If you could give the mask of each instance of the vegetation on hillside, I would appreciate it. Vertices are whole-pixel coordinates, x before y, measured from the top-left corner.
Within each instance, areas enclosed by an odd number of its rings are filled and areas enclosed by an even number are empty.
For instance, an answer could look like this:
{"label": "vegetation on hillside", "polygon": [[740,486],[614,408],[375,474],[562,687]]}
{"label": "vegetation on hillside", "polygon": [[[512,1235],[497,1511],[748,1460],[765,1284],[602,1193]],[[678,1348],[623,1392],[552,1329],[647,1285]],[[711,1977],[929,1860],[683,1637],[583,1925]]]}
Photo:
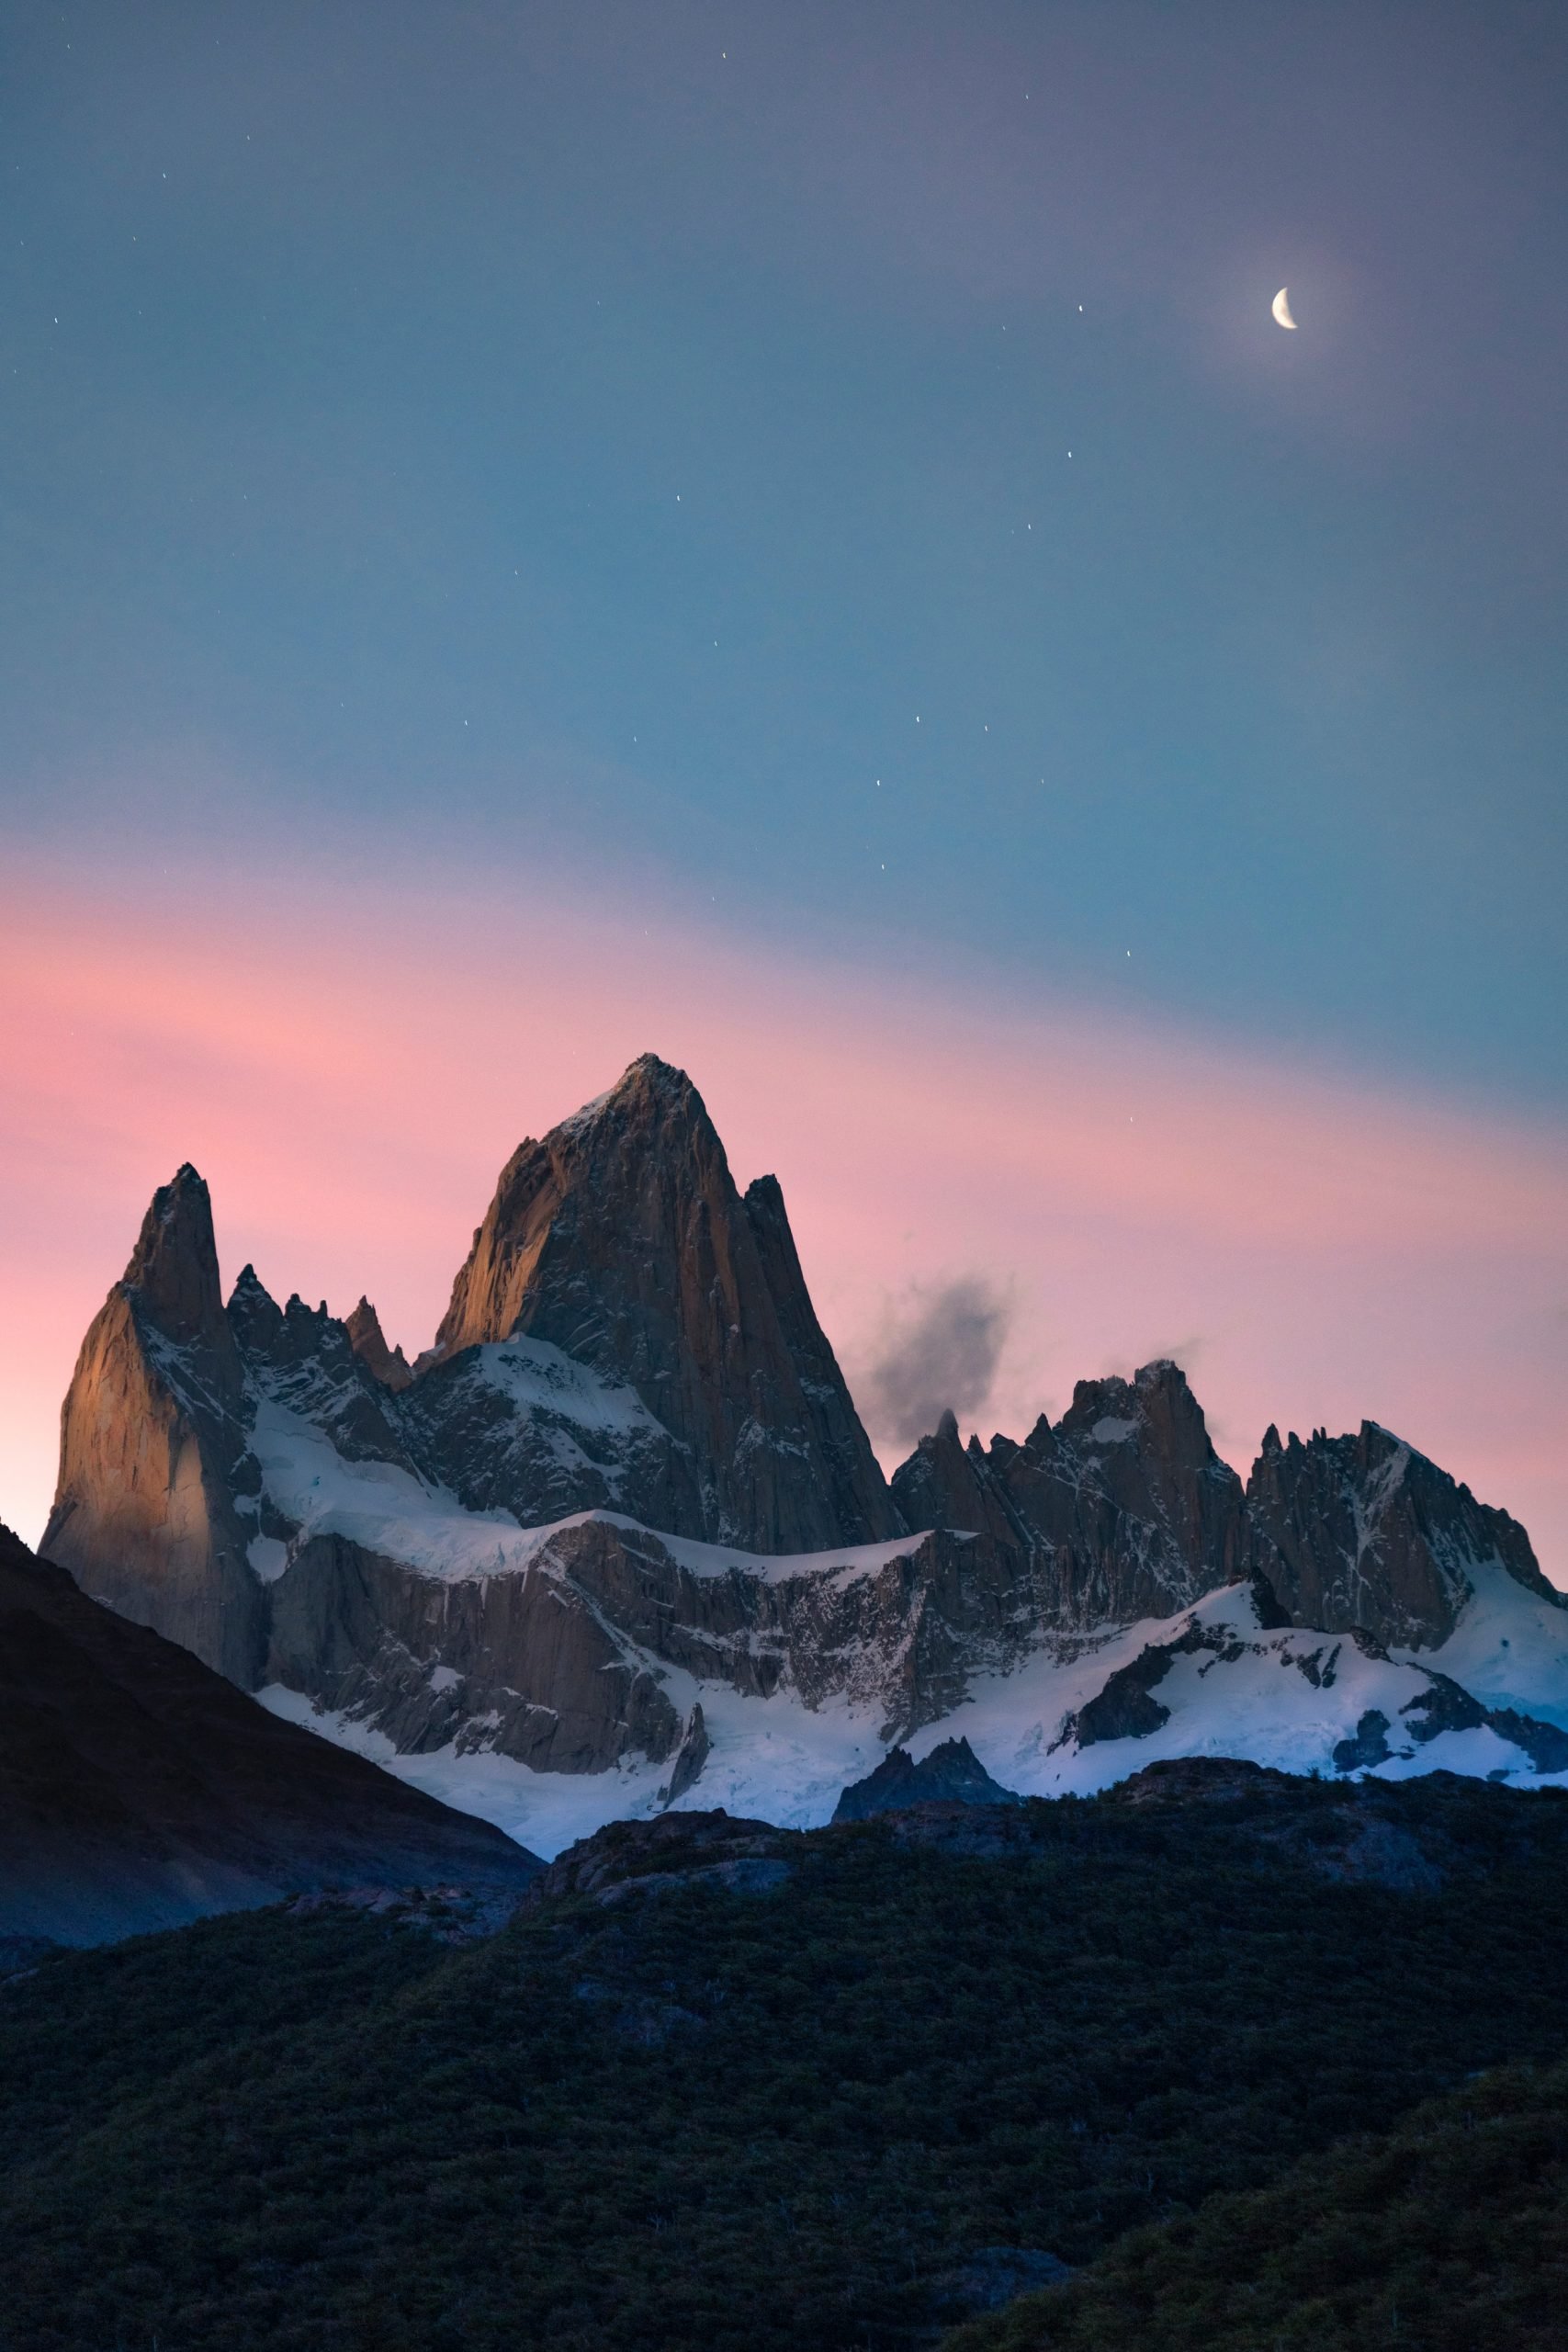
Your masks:
{"label": "vegetation on hillside", "polygon": [[994,2320],[964,2327],[950,2338],[947,2352],[1560,2352],[1568,2339],[1568,2065],[1539,2071],[1502,2070],[1422,2107],[1387,2135],[1357,2138],[1328,2154],[1305,2160],[1268,2190],[1212,2198],[1194,2215],[1126,2236],[1093,2267],[1049,2295],[1025,2297]]}
{"label": "vegetation on hillside", "polygon": [[247,1915],[50,1963],[0,1993],[0,2291],[7,2351],[488,2352],[542,2343],[567,2352],[797,2352],[800,2345],[904,2352],[963,2314],[963,2275],[987,2249],[1025,2249],[1089,2264],[1128,2232],[1283,2179],[1301,2160],[1391,2123],[1474,2072],[1568,2050],[1568,1985],[1553,1961],[1568,1934],[1568,1800],[1435,1780],[1359,1794],[1259,1775],[1222,1790],[888,1819],[772,1842],[785,1865],[727,1884],[690,1874],[712,1863],[712,1816],[668,1816],[655,1855],[640,1827],[607,1832],[600,1849],[628,1885],[562,1881],[499,1936],[454,1951],[416,1928],[331,1909]]}

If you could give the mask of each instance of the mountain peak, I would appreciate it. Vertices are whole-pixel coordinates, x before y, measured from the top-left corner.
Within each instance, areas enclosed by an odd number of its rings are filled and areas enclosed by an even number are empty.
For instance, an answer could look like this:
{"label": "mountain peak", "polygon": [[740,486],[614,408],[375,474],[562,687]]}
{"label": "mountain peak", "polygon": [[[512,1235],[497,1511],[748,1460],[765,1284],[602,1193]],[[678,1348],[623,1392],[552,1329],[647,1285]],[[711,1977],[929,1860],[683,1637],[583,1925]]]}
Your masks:
{"label": "mountain peak", "polygon": [[189,1162],[183,1164],[169,1183],[156,1189],[122,1279],[126,1288],[134,1292],[159,1329],[176,1341],[214,1339],[223,1329],[222,1302],[211,1205],[208,1186]]}
{"label": "mountain peak", "polygon": [[1284,1451],[1271,1428],[1247,1482],[1247,1506],[1260,1542],[1260,1565],[1293,1623],[1343,1633],[1358,1626],[1400,1646],[1434,1646],[1447,1638],[1480,1578],[1496,1566],[1540,1600],[1566,1605],[1540,1571],[1525,1531],[1505,1512],[1479,1504],[1470,1491],[1386,1427],[1364,1419],[1356,1433],[1331,1437],[1320,1427],[1304,1446],[1292,1432]]}
{"label": "mountain peak", "polygon": [[344,1328],[354,1353],[380,1383],[397,1392],[411,1385],[412,1375],[400,1346],[390,1348],[386,1340],[377,1311],[365,1294],[345,1321]]}
{"label": "mountain peak", "polygon": [[671,1100],[696,1093],[692,1081],[684,1071],[650,1051],[636,1057],[627,1067],[611,1091],[609,1099],[613,1100],[630,1092],[642,1092]]}
{"label": "mountain peak", "polygon": [[898,1528],[884,1482],[809,1299],[776,1180],[761,1180],[742,1200],[703,1099],[686,1074],[649,1053],[631,1063],[615,1087],[536,1141],[525,1141],[505,1165],[436,1337],[436,1360],[520,1338],[547,1342],[604,1378],[631,1388],[679,1448],[694,1500],[671,1530],[774,1552],[881,1539]]}
{"label": "mountain peak", "polygon": [[[674,1113],[692,1113],[707,1124],[706,1109],[687,1073],[653,1054],[647,1052],[633,1060],[612,1087],[589,1101],[549,1132],[552,1136],[578,1136],[601,1125],[626,1116],[640,1107],[656,1118]],[[519,1151],[532,1148],[526,1142]]]}

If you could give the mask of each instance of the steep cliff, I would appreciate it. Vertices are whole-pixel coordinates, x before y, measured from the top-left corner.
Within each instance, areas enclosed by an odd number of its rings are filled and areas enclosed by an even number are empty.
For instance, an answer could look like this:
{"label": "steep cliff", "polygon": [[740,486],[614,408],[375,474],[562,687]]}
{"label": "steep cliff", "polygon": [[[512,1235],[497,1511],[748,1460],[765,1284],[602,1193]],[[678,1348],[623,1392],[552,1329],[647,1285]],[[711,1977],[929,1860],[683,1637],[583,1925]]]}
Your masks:
{"label": "steep cliff", "polygon": [[265,1649],[265,1602],[244,1558],[248,1536],[236,1506],[256,1483],[247,1458],[245,1372],[222,1306],[209,1198],[202,1179],[187,1164],[154,1195],[129,1264],[85,1335],[62,1410],[59,1485],[41,1547],[97,1600],[179,1643],[247,1688],[259,1679]]}
{"label": "steep cliff", "polygon": [[1271,1426],[1248,1479],[1246,1498],[1264,1572],[1294,1623],[1342,1633],[1359,1626],[1388,1645],[1427,1648],[1447,1641],[1482,1579],[1502,1573],[1540,1600],[1568,1606],[1540,1572],[1525,1530],[1504,1511],[1480,1504],[1465,1487],[1375,1422],[1363,1421],[1358,1433],[1331,1438],[1321,1429],[1305,1444],[1292,1432],[1284,1445]]}
{"label": "steep cliff", "polygon": [[[702,1099],[684,1074],[648,1055],[630,1066],[615,1088],[537,1142],[525,1142],[505,1167],[437,1335],[438,1359],[524,1338],[544,1343],[635,1396],[679,1450],[661,1468],[660,1523],[674,1532],[772,1553],[875,1541],[898,1532],[898,1520],[836,1362],[811,1306],[775,1180],[760,1179],[742,1202]],[[493,1481],[490,1494],[525,1519],[539,1516],[528,1478],[506,1493]],[[446,1459],[432,1391],[433,1443]]]}
{"label": "steep cliff", "polygon": [[987,1451],[974,1438],[964,1449],[951,1415],[894,1475],[894,1498],[910,1526],[965,1528],[1021,1549],[1050,1570],[1052,1623],[1077,1628],[1166,1614],[1247,1572],[1251,1544],[1240,1479],[1214,1453],[1201,1409],[1179,1367],[1163,1360],[1142,1367],[1132,1382],[1114,1377],[1077,1384],[1070,1408],[1054,1428],[1043,1415],[1021,1444],[998,1434]]}

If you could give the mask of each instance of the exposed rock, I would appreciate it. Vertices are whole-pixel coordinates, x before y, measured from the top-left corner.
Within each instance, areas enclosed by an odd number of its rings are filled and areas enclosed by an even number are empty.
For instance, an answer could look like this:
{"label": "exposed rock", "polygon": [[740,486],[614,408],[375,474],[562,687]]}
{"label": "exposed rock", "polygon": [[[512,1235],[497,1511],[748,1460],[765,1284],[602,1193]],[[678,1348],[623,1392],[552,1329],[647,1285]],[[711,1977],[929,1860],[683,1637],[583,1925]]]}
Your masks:
{"label": "exposed rock", "polygon": [[1137,1657],[1110,1675],[1101,1690],[1066,1722],[1057,1744],[1075,1738],[1081,1748],[1101,1742],[1150,1736],[1169,1720],[1169,1710],[1150,1695],[1168,1674],[1178,1657],[1209,1650],[1218,1656],[1239,1653],[1239,1645],[1198,1623],[1168,1644],[1147,1645]]}
{"label": "exposed rock", "polygon": [[1487,1711],[1462,1687],[1445,1675],[1430,1674],[1426,1690],[1400,1709],[1401,1719],[1417,1744],[1428,1741],[1447,1731],[1463,1731],[1480,1727],[1487,1722]]}
{"label": "exposed rock", "polygon": [[670,1781],[660,1792],[660,1799],[667,1805],[673,1805],[696,1783],[711,1749],[711,1741],[706,1730],[701,1705],[694,1702],[674,1761]]}
{"label": "exposed rock", "polygon": [[[1386,1643],[1436,1642],[1478,1581],[1509,1579],[1556,1607],[1520,1530],[1381,1430],[1283,1448],[1271,1431],[1246,1498],[1175,1364],[1080,1385],[1056,1425],[1043,1417],[1025,1441],[963,1442],[951,1413],[885,1487],[807,1295],[776,1181],[761,1177],[740,1197],[703,1102],[682,1074],[647,1056],[608,1093],[509,1161],[432,1351],[410,1374],[364,1297],[345,1323],[294,1296],[280,1307],[247,1266],[223,1308],[207,1188],[188,1167],[156,1196],[127,1272],[88,1334],[62,1417],[62,1475],[48,1544],[93,1592],[249,1687],[274,1680],[412,1752],[494,1750],[541,1771],[595,1772],[637,1758],[660,1765],[671,1804],[692,1788],[708,1752],[699,1707],[684,1724],[667,1687],[671,1670],[761,1700],[786,1689],[810,1708],[840,1700],[901,1740],[1049,1645],[1063,1663],[1144,1617],[1169,1626],[1069,1717],[1054,1748],[1146,1737],[1169,1721],[1159,1686],[1184,1648],[1242,1657],[1174,1618],[1215,1588],[1248,1585],[1257,1629],[1325,1622],[1325,1637],[1269,1655],[1328,1692],[1348,1642],[1387,1662]],[[1568,1755],[1568,1732],[1436,1685],[1410,1700],[1414,1669],[1400,1666],[1385,1707],[1413,1752],[1441,1731],[1491,1726],[1529,1759]],[[1193,1720],[1221,1683],[1174,1685]]]}
{"label": "exposed rock", "polygon": [[518,1893],[539,1871],[537,1860],[488,1824],[452,1811],[352,1753],[276,1719],[181,1647],[89,1600],[62,1568],[39,1562],[7,1531],[0,1530],[0,1933],[88,1944],[335,1884],[403,1887],[459,1882],[477,1894]]}
{"label": "exposed rock", "polygon": [[394,1398],[353,1341],[345,1323],[332,1316],[324,1303],[313,1309],[295,1294],[280,1310],[248,1264],[238,1278],[227,1309],[227,1319],[243,1365],[250,1405],[264,1398],[311,1421],[330,1438],[336,1452],[349,1462],[389,1462],[417,1476],[420,1466],[410,1445]]}
{"label": "exposed rock", "polygon": [[833,1816],[834,1823],[855,1821],[926,1804],[1019,1804],[1023,1800],[997,1782],[980,1763],[965,1737],[942,1742],[917,1764],[906,1748],[895,1746],[869,1775],[841,1791]]}
{"label": "exposed rock", "polygon": [[794,1875],[794,1866],[782,1859],[743,1856],[678,1871],[646,1873],[605,1888],[596,1898],[604,1907],[611,1907],[631,1899],[656,1896],[693,1888],[705,1888],[712,1892],[752,1895],[774,1893]]}
{"label": "exposed rock", "polygon": [[631,1385],[598,1375],[548,1341],[521,1337],[427,1360],[412,1389],[401,1400],[401,1425],[425,1469],[474,1512],[506,1510],[524,1524],[547,1524],[583,1510],[612,1510],[646,1525],[691,1532],[703,1521],[703,1499],[694,1457],[649,1410]]}
{"label": "exposed rock", "polygon": [[615,1822],[569,1849],[539,1876],[530,1894],[531,1905],[568,1896],[591,1897],[604,1905],[618,1901],[634,1886],[651,1892],[667,1891],[694,1882],[742,1892],[765,1892],[782,1883],[802,1842],[799,1833],[779,1830],[764,1823],[734,1818],[717,1808],[709,1812],[663,1813],[648,1821]]}
{"label": "exposed rock", "polygon": [[884,1737],[904,1736],[958,1704],[975,1670],[1004,1670],[1028,1651],[1040,1604],[1014,1556],[976,1555],[971,1539],[936,1532],[910,1541],[907,1552],[845,1573],[810,1564],[798,1574],[697,1573],[655,1532],[593,1516],[554,1527],[515,1572],[443,1580],[334,1534],[298,1542],[268,1594],[272,1626],[266,1676],[378,1728],[402,1751],[490,1747],[539,1770],[593,1771],[637,1752],[659,1763],[674,1757],[683,1728],[658,1678],[665,1665],[763,1699],[787,1684],[813,1706],[837,1697],[879,1712]]}
{"label": "exposed rock", "polygon": [[525,1897],[522,1889],[503,1888],[481,1894],[459,1885],[393,1887],[374,1883],[317,1890],[296,1896],[285,1906],[291,1917],[310,1917],[326,1911],[344,1911],[374,1917],[415,1929],[442,1943],[458,1947],[487,1939],[510,1922]]}
{"label": "exposed rock", "polygon": [[1512,1709],[1488,1710],[1485,1721],[1500,1736],[1519,1747],[1528,1755],[1535,1771],[1542,1773],[1568,1772],[1568,1733],[1557,1726],[1525,1715]]}
{"label": "exposed rock", "polygon": [[1331,1438],[1320,1429],[1306,1445],[1292,1432],[1284,1446],[1270,1427],[1248,1480],[1246,1500],[1258,1539],[1259,1563],[1293,1623],[1338,1633],[1360,1626],[1386,1644],[1416,1648],[1436,1646],[1449,1636],[1481,1573],[1500,1568],[1537,1597],[1560,1607],[1568,1601],[1541,1574],[1523,1528],[1505,1512],[1477,1503],[1470,1490],[1378,1424],[1364,1420],[1358,1434]]}
{"label": "exposed rock", "polygon": [[1043,1415],[1022,1444],[998,1435],[987,1452],[975,1440],[964,1450],[952,1417],[894,1474],[893,1497],[909,1525],[972,1529],[1049,1566],[1055,1624],[1083,1626],[1168,1614],[1249,1572],[1253,1552],[1240,1480],[1214,1453],[1201,1413],[1179,1367],[1162,1360],[1141,1368],[1131,1384],[1117,1377],[1077,1384],[1071,1407],[1054,1429]]}
{"label": "exposed rock", "polygon": [[1345,1772],[1370,1768],[1390,1760],[1392,1752],[1388,1743],[1389,1719],[1380,1709],[1365,1711],[1359,1719],[1356,1733],[1337,1744],[1333,1751],[1333,1759],[1337,1770]]}
{"label": "exposed rock", "polygon": [[413,1377],[400,1345],[394,1349],[388,1346],[376,1310],[364,1295],[344,1322],[344,1329],[354,1351],[380,1384],[399,1393],[410,1385]]}
{"label": "exposed rock", "polygon": [[683,1074],[649,1055],[632,1065],[615,1088],[537,1142],[525,1142],[507,1163],[437,1335],[441,1357],[523,1335],[552,1343],[575,1362],[630,1388],[690,1459],[693,1484],[671,1493],[668,1530],[777,1554],[879,1540],[898,1532],[898,1520],[830,1349],[811,1308],[775,1181],[761,1179],[742,1203],[702,1099]]}
{"label": "exposed rock", "polygon": [[674,1753],[681,1736],[681,1720],[633,1641],[614,1629],[594,1593],[631,1571],[615,1526],[592,1521],[566,1529],[519,1574],[446,1581],[421,1576],[403,1563],[334,1535],[313,1536],[297,1550],[271,1591],[272,1626],[267,1678],[306,1693],[326,1711],[346,1713],[383,1732],[401,1752],[426,1752],[457,1740],[464,1748],[490,1747],[537,1770],[578,1772],[604,1770],[632,1751],[660,1761]]}
{"label": "exposed rock", "polygon": [[1267,1794],[1296,1798],[1301,1785],[1292,1776],[1241,1758],[1205,1756],[1163,1759],[1146,1766],[1102,1793],[1097,1803],[1119,1808],[1176,1805],[1249,1804]]}
{"label": "exposed rock", "polygon": [[70,1570],[85,1590],[128,1617],[163,1632],[246,1688],[259,1679],[265,1641],[265,1601],[245,1559],[248,1535],[236,1504],[260,1482],[247,1455],[243,1368],[221,1304],[209,1199],[201,1178],[187,1164],[155,1194],[125,1273],[87,1331],[62,1410],[59,1480],[41,1549]]}

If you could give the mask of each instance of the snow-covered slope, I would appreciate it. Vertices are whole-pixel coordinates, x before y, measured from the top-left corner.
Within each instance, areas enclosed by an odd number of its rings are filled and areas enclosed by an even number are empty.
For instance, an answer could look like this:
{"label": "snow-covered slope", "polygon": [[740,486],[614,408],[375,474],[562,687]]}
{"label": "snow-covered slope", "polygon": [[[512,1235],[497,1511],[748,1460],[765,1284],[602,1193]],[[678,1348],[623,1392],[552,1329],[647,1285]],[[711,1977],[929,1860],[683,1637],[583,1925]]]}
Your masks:
{"label": "snow-covered slope", "polygon": [[[1243,1584],[1212,1594],[1179,1616],[1043,1642],[1013,1671],[975,1677],[964,1701],[904,1742],[918,1758],[946,1738],[964,1736],[1000,1784],[1030,1796],[1089,1795],[1160,1759],[1197,1755],[1237,1757],[1292,1772],[1400,1778],[1435,1770],[1508,1779],[1517,1786],[1568,1785],[1568,1735],[1537,1719],[1502,1727],[1483,1716],[1517,1707],[1518,1692],[1468,1693],[1456,1680],[1461,1650],[1483,1659],[1519,1638],[1522,1620],[1507,1589],[1480,1595],[1450,1647],[1421,1658],[1393,1656],[1358,1637],[1262,1624],[1253,1589]],[[826,1824],[844,1786],[871,1770],[887,1751],[876,1711],[842,1694],[813,1706],[789,1687],[761,1697],[649,1660],[682,1715],[699,1703],[712,1747],[698,1781],[676,1808],[716,1807],[798,1828]],[[547,1858],[614,1818],[645,1816],[660,1809],[667,1768],[628,1757],[608,1773],[582,1776],[536,1772],[506,1757],[448,1746],[429,1754],[399,1756],[391,1743],[346,1713],[322,1717],[299,1694],[275,1686],[260,1694],[270,1708],[367,1753],[426,1792],[480,1813]],[[1127,1729],[1126,1684],[1160,1720],[1143,1730]],[[1558,1715],[1568,1667],[1559,1650]]]}

